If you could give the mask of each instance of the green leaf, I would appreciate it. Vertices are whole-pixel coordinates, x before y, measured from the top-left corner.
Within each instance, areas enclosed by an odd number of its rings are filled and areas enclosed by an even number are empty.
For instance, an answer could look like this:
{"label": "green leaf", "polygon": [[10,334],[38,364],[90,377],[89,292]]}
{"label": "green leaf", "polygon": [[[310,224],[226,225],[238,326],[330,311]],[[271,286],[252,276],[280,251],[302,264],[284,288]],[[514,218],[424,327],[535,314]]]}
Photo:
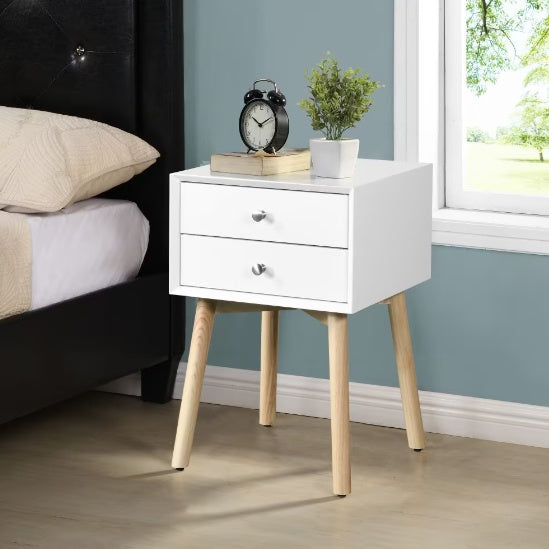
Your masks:
{"label": "green leaf", "polygon": [[350,68],[344,71],[340,69],[338,62],[328,52],[327,57],[319,62],[316,67],[305,75],[310,93],[310,97],[299,102],[298,104],[310,118],[313,130],[320,131],[330,140],[340,140],[345,131],[357,125],[373,104],[371,94],[381,86],[380,82],[372,81],[368,74],[359,69]]}

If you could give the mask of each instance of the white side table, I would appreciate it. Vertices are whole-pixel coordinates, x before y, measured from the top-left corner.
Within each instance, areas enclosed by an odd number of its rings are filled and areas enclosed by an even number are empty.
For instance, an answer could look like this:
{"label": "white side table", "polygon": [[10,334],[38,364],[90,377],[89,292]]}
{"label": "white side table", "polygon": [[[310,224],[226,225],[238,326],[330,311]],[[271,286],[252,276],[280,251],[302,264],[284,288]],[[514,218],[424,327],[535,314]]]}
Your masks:
{"label": "white side table", "polygon": [[302,309],[328,326],[331,402],[333,492],[345,496],[351,490],[348,379],[348,316],[373,304],[388,304],[409,446],[418,451],[425,446],[404,292],[409,288],[430,278],[431,258],[431,192],[432,170],[431,165],[375,160],[359,160],[354,177],[340,180],[316,178],[307,171],[264,177],[214,173],[206,166],[172,174],[170,188],[170,293],[198,298],[172,464],[177,469],[184,469],[189,462],[211,334],[216,313],[262,310],[262,328],[260,424],[271,425],[275,420],[278,319],[280,309]]}

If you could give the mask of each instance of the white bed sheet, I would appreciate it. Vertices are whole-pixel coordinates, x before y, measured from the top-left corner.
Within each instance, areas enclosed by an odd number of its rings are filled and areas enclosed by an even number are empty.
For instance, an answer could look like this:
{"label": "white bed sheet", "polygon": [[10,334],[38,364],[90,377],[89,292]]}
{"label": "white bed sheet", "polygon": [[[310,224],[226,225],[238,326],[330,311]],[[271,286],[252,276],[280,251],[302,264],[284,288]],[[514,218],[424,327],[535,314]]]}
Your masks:
{"label": "white bed sheet", "polygon": [[126,201],[94,198],[77,203],[58,212],[47,214],[20,214],[26,218],[32,234],[32,295],[31,310],[39,308],[130,280],[137,276],[148,246],[149,232],[149,223],[136,204]]}

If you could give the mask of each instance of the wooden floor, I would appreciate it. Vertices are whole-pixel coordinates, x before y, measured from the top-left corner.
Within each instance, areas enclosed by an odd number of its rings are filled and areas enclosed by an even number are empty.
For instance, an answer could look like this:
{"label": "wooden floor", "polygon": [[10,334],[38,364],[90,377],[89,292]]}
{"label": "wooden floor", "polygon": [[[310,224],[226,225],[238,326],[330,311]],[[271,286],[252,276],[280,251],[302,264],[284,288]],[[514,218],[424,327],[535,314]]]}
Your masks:
{"label": "wooden floor", "polygon": [[281,414],[274,428],[259,427],[255,411],[202,404],[191,463],[184,472],[174,472],[169,467],[178,411],[178,401],[164,406],[143,403],[134,398],[95,392],[0,428],[0,547],[87,548],[199,548],[416,548],[549,548],[549,450],[438,435],[427,435],[427,449],[420,454],[408,450],[404,431],[352,424],[353,493],[343,500],[331,495],[329,421]]}

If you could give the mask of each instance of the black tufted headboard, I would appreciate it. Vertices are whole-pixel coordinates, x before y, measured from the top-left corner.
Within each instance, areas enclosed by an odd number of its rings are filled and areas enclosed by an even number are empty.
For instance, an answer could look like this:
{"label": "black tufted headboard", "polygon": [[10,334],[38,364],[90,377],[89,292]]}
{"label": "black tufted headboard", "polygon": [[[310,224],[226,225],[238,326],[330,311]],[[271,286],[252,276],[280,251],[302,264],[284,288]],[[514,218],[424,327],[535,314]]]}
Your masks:
{"label": "black tufted headboard", "polygon": [[128,199],[137,203],[151,223],[150,245],[142,270],[142,274],[167,271],[168,257],[168,173],[184,167],[183,131],[183,87],[182,0],[0,0],[0,105],[34,108],[99,120],[139,135],[158,149],[162,156],[154,166],[130,182],[107,193],[111,197]]}

